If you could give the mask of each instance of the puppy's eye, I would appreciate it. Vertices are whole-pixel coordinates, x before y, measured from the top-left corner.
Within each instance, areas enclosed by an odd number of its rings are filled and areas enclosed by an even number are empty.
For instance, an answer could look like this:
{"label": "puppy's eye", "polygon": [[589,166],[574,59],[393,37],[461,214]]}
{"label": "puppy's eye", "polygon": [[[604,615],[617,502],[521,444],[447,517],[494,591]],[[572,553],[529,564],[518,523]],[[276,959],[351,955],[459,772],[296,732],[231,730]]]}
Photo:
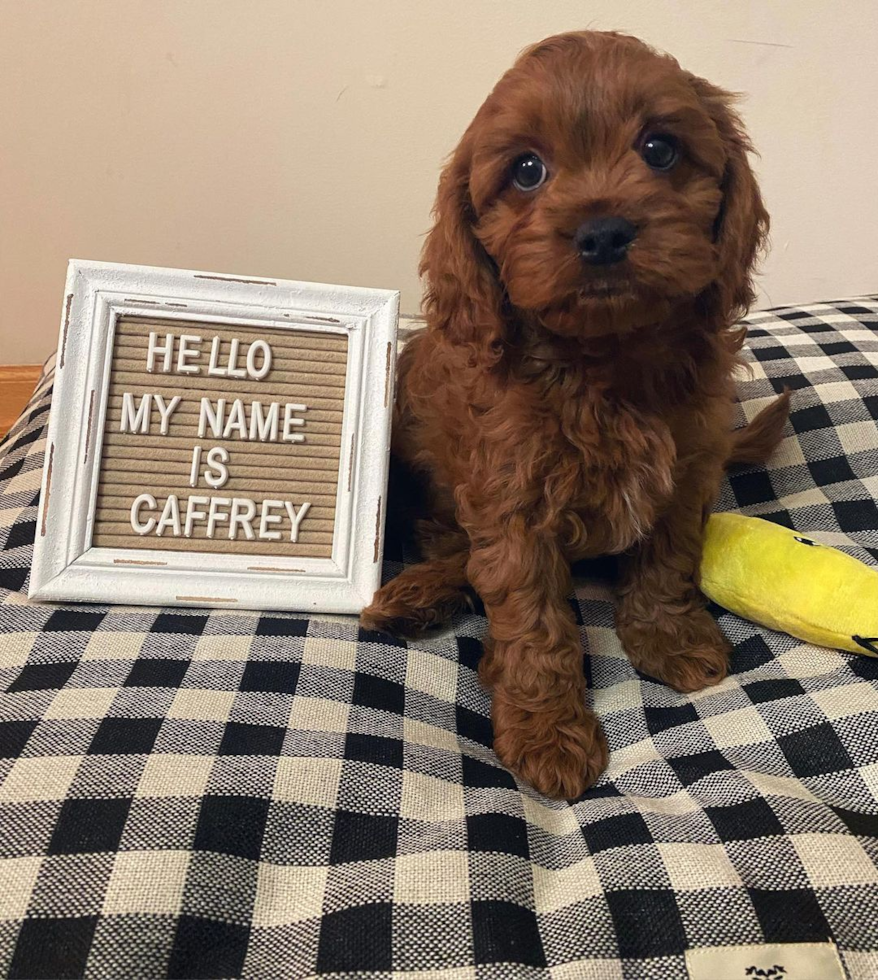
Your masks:
{"label": "puppy's eye", "polygon": [[544,183],[548,175],[545,165],[541,159],[534,153],[529,153],[517,158],[512,167],[512,180],[515,187],[520,190],[526,192],[535,190]]}
{"label": "puppy's eye", "polygon": [[659,171],[668,171],[674,167],[680,157],[679,145],[676,139],[669,134],[648,134],[642,141],[640,151],[645,162],[652,168]]}

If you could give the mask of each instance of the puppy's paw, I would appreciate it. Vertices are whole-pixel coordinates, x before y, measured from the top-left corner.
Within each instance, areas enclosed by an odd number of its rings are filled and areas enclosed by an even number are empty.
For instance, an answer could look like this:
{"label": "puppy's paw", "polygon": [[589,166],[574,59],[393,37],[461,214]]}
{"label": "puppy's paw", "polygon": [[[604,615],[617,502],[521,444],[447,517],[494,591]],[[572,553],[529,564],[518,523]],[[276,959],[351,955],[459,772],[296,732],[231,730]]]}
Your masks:
{"label": "puppy's paw", "polygon": [[431,621],[430,611],[413,607],[392,594],[386,594],[388,585],[377,592],[371,604],[363,610],[360,616],[360,625],[365,629],[401,637],[414,637],[430,627]]}
{"label": "puppy's paw", "polygon": [[453,583],[449,584],[439,582],[422,570],[425,566],[411,566],[376,592],[372,602],[360,615],[360,623],[366,629],[402,637],[415,637],[427,630],[442,625],[467,603],[466,593]]}
{"label": "puppy's paw", "polygon": [[606,740],[597,716],[583,708],[575,722],[568,720],[560,722],[549,713],[531,713],[500,704],[492,712],[494,724],[494,750],[502,763],[539,792],[552,798],[575,799],[596,782],[607,765],[608,751]]}
{"label": "puppy's paw", "polygon": [[666,614],[658,615],[653,623],[619,623],[618,630],[620,640],[633,666],[638,670],[661,681],[680,692],[689,693],[720,683],[727,674],[731,646],[709,613],[703,609],[697,609],[677,616]]}

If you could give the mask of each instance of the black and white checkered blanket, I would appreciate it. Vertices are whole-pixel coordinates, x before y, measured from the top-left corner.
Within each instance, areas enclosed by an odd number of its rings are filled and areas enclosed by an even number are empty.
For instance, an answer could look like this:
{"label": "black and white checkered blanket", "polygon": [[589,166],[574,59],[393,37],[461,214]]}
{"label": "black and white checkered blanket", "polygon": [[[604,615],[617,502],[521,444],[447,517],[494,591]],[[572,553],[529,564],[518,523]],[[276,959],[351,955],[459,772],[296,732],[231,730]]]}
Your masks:
{"label": "black and white checkered blanket", "polygon": [[[600,784],[574,805],[544,799],[503,770],[492,753],[489,702],[475,675],[487,621],[472,613],[430,639],[406,643],[359,630],[353,617],[35,604],[26,595],[51,387],[49,375],[0,450],[0,972],[9,977],[184,977],[551,978],[684,977],[686,948],[832,940],[850,977],[878,977],[878,660],[816,648],[714,610],[735,646],[731,674],[720,686],[686,697],[635,673],[615,638],[609,587],[598,570],[579,580],[575,597],[591,693],[612,748],[610,767]],[[785,524],[878,565],[878,301],[860,300],[756,314],[749,319],[753,377],[740,380],[741,423],[787,384],[797,390],[789,432],[770,467],[733,475],[718,504]],[[390,542],[385,575],[402,567]]]}

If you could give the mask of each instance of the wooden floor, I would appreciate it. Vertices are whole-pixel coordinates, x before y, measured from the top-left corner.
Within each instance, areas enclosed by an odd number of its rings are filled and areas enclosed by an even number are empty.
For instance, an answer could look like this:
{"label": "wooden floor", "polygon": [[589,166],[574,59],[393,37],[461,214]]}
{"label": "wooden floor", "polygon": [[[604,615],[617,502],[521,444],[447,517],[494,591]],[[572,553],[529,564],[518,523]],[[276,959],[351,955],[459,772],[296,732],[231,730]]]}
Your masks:
{"label": "wooden floor", "polygon": [[0,438],[2,438],[15,422],[32,394],[41,371],[41,365],[21,365],[17,366],[0,366]]}

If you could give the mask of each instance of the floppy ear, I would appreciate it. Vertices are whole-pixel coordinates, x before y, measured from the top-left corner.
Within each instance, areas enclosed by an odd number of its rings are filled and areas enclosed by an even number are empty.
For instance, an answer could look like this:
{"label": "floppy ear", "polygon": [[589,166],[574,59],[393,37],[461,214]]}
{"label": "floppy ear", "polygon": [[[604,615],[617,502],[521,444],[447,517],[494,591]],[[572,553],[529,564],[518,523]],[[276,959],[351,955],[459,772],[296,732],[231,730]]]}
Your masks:
{"label": "floppy ear", "polygon": [[713,287],[719,314],[728,326],[744,316],[755,298],[752,277],[755,261],[768,242],[769,218],[747,156],[752,147],[739,115],[732,108],[735,96],[696,76],[690,76],[690,81],[717,128],[726,150],[726,164],[721,186],[723,197],[714,231],[719,260],[719,273]]}
{"label": "floppy ear", "polygon": [[425,241],[419,271],[426,280],[424,307],[430,327],[441,331],[450,343],[470,346],[472,361],[488,365],[498,362],[502,352],[504,293],[500,286],[494,262],[474,234],[473,226],[477,219],[469,192],[470,157],[466,137],[442,173],[433,212],[434,224]]}

